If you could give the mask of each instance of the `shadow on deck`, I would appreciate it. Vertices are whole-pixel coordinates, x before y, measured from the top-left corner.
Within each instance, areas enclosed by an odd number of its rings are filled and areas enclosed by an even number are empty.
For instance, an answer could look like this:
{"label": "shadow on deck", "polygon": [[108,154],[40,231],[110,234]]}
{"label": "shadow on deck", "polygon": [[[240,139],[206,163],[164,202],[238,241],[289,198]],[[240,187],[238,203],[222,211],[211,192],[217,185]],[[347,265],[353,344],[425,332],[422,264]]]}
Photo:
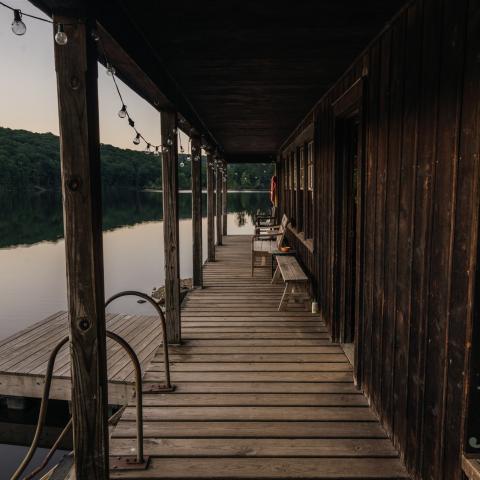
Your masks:
{"label": "shadow on deck", "polygon": [[[395,450],[363,396],[354,388],[351,365],[339,345],[331,343],[324,325],[317,316],[303,312],[276,312],[283,286],[270,284],[270,269],[264,269],[252,278],[250,274],[250,238],[246,236],[224,237],[224,246],[217,249],[217,261],[206,265],[204,272],[205,288],[189,294],[182,307],[183,346],[171,348],[172,381],[177,385],[176,393],[144,395],[145,453],[151,456],[150,467],[144,471],[112,471],[112,478],[243,478],[392,479],[409,478]],[[133,405],[128,407],[113,433],[110,445],[112,455],[132,455],[135,451],[135,409]],[[144,383],[161,381],[163,374],[162,355],[160,351],[146,369]]]}

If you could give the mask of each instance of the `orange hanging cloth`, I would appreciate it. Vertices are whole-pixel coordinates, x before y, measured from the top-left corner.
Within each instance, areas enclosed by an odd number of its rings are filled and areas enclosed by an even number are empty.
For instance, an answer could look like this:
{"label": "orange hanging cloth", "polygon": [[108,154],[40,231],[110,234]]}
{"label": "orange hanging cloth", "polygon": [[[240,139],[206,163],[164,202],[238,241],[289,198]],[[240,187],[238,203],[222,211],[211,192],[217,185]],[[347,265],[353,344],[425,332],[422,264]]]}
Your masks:
{"label": "orange hanging cloth", "polygon": [[270,197],[272,205],[275,207],[277,206],[277,178],[274,174],[274,176],[272,176],[271,180]]}

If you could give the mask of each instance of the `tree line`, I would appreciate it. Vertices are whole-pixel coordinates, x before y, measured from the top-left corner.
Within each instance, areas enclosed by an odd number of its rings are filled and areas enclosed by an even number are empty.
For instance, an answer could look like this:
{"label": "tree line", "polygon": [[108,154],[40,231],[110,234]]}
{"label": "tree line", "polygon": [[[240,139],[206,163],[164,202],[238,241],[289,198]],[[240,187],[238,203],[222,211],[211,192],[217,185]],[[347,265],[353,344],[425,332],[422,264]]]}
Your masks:
{"label": "tree line", "polygon": [[[0,188],[5,189],[33,189],[60,190],[60,173],[59,137],[50,133],[37,133],[0,127]],[[104,187],[140,189],[153,188],[161,188],[161,158],[151,154],[102,144],[100,148],[102,182]],[[272,164],[234,164],[228,166],[228,188],[233,190],[268,189],[273,169]],[[178,173],[180,189],[190,190],[191,182],[190,155],[180,153]],[[202,183],[206,188],[206,159],[202,157]]]}

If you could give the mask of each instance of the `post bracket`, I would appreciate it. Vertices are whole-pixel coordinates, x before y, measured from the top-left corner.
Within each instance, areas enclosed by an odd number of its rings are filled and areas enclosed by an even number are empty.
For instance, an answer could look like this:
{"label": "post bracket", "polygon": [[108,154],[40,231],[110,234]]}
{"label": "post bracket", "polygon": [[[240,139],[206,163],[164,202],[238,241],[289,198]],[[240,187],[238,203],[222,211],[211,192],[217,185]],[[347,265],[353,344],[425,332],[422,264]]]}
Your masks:
{"label": "post bracket", "polygon": [[150,456],[144,456],[143,462],[138,462],[137,456],[110,456],[110,469],[115,471],[124,470],[146,470],[148,467],[150,459]]}
{"label": "post bracket", "polygon": [[160,383],[153,383],[155,384],[150,384],[144,385],[143,389],[143,393],[149,394],[160,393],[166,393],[175,391],[175,385],[170,385],[172,386],[168,387],[164,384]]}

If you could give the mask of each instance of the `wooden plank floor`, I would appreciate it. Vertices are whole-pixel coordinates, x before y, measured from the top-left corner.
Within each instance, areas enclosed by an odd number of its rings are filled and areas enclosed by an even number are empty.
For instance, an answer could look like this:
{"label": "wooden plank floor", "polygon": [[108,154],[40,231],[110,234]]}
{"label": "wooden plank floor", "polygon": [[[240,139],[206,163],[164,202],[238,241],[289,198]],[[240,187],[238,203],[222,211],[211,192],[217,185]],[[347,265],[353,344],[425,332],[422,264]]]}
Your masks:
{"label": "wooden plank floor", "polygon": [[[14,335],[0,342],[0,395],[40,398],[43,392],[44,376],[51,351],[60,340],[68,335],[67,312],[57,312],[57,313]],[[153,357],[161,341],[160,323],[157,317],[119,314],[107,315],[107,328],[123,337],[135,350],[144,369]],[[131,400],[134,390],[134,370],[127,354],[117,343],[107,338],[108,371],[109,381],[109,400],[111,404],[125,405]],[[71,389],[69,345],[65,345],[60,351],[56,360],[50,398],[69,401]]]}
{"label": "wooden plank floor", "polygon": [[[145,452],[152,457],[150,467],[144,471],[112,471],[112,478],[251,479],[287,478],[350,479],[408,478],[398,456],[363,397],[353,386],[351,366],[339,345],[330,343],[325,327],[316,316],[303,312],[276,312],[283,287],[270,284],[270,270],[257,271],[253,279],[250,274],[250,237],[230,236],[224,239],[224,246],[217,248],[217,261],[205,266],[205,288],[190,293],[182,308],[183,345],[171,348],[172,378],[178,389],[173,393],[144,395]],[[110,446],[112,455],[132,455],[135,451],[135,409],[130,405],[114,431]],[[157,354],[145,373],[144,383],[161,381],[164,364]]]}

